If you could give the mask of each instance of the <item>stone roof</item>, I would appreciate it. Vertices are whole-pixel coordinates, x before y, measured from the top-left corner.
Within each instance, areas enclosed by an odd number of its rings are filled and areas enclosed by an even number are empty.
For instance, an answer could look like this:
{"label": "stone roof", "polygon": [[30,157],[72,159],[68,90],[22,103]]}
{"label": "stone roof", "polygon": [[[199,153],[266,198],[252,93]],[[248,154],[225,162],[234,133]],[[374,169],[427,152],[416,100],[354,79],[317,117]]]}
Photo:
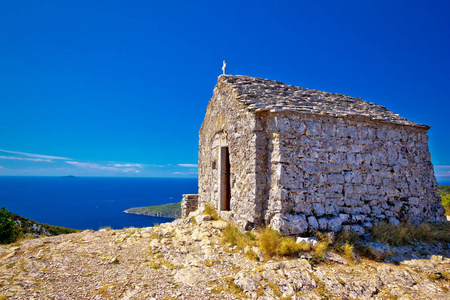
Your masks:
{"label": "stone roof", "polygon": [[249,111],[256,112],[264,111],[273,112],[293,111],[306,114],[330,116],[333,117],[353,117],[369,119],[375,121],[425,128],[429,129],[429,126],[413,122],[400,116],[377,104],[365,101],[360,98],[354,98],[346,95],[331,93],[294,86],[271,80],[239,75],[220,75],[219,79],[234,88],[237,100],[246,106]]}

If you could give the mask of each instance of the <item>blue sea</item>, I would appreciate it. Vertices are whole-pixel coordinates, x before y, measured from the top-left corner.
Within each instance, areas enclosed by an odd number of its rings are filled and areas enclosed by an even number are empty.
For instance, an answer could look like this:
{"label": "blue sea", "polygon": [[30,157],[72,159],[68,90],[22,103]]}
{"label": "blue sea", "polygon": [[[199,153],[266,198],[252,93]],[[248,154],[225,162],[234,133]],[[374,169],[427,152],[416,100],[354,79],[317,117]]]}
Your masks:
{"label": "blue sea", "polygon": [[182,201],[182,194],[197,194],[197,178],[134,178],[78,177],[74,178],[58,177],[16,177],[0,176],[0,208],[4,207],[11,212],[33,220],[37,222],[77,229],[91,229],[96,230],[108,226],[114,229],[121,229],[127,227],[144,227],[171,221],[174,219],[127,214],[122,211],[128,208],[142,206],[147,206],[178,202]]}

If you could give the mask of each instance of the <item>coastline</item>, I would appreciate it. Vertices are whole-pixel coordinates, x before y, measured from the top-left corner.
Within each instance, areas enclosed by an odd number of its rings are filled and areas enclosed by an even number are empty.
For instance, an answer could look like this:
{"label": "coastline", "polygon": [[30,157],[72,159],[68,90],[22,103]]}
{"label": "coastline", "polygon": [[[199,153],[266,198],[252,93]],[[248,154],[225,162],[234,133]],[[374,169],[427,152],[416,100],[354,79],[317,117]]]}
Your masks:
{"label": "coastline", "polygon": [[181,201],[176,203],[171,203],[160,205],[155,206],[135,207],[130,208],[123,211],[124,213],[131,214],[142,215],[156,217],[172,218],[173,219],[179,218],[181,215]]}

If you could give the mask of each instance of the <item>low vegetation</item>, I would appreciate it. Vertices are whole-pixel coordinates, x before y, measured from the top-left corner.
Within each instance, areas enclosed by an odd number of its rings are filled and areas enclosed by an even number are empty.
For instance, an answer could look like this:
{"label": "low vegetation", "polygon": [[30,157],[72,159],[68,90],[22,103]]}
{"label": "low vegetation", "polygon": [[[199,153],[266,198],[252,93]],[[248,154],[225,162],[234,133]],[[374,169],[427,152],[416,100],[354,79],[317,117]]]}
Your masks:
{"label": "low vegetation", "polygon": [[[354,262],[358,255],[379,260],[383,259],[390,255],[390,252],[385,253],[381,256],[362,244],[360,236],[353,232],[343,231],[336,234],[332,240],[329,235],[317,231],[314,236],[320,241],[313,247],[306,243],[297,243],[293,237],[283,236],[276,231],[270,228],[265,228],[255,231],[242,232],[236,225],[228,224],[226,228],[222,231],[222,242],[237,251],[242,250],[246,251],[245,255],[251,259],[258,260],[258,255],[254,252],[256,246],[263,255],[266,260],[275,257],[297,257],[308,252],[311,258],[311,263],[319,263],[326,260],[326,252],[330,250],[340,254],[349,262]],[[416,241],[423,242],[435,242],[450,243],[450,223],[438,224],[432,224],[424,223],[416,226],[407,224],[394,225],[385,223],[373,227],[371,233],[373,241],[390,246],[397,246],[410,244]]]}
{"label": "low vegetation", "polygon": [[388,245],[396,246],[408,244],[414,241],[429,242],[437,242],[450,243],[450,223],[437,224],[423,223],[419,225],[402,224],[398,225],[394,225],[386,223],[382,223],[378,226],[373,227],[371,233],[375,241]]}
{"label": "low vegetation", "polygon": [[222,232],[222,241],[226,244],[230,245],[231,247],[235,247],[235,245],[238,250],[243,250],[246,246],[255,246],[256,244],[255,240],[255,236],[249,232],[243,233],[237,226],[230,224],[228,224]]}
{"label": "low vegetation", "polygon": [[79,232],[79,230],[72,229],[58,226],[54,226],[42,223],[38,223],[31,220],[15,214],[11,213],[3,207],[0,211],[0,244],[7,244],[12,243],[22,238],[32,236],[49,235],[51,236],[55,235],[72,233]]}
{"label": "low vegetation", "polygon": [[243,232],[235,225],[229,223],[222,233],[222,241],[237,250],[243,250],[248,247],[250,248],[246,253],[248,257],[256,259],[258,257],[252,249],[254,247],[258,247],[266,258],[270,258],[276,256],[297,256],[299,253],[310,250],[309,244],[297,243],[293,237],[285,236],[280,235],[278,232],[270,228],[265,228],[260,230],[255,233],[251,231]]}
{"label": "low vegetation", "polygon": [[450,195],[450,186],[448,185],[439,185],[438,188],[438,193],[441,195]]}
{"label": "low vegetation", "polygon": [[444,205],[445,210],[445,214],[446,216],[450,216],[450,195],[441,195],[442,203],[443,207]]}
{"label": "low vegetation", "polygon": [[204,210],[204,214],[206,215],[210,215],[212,220],[218,220],[219,218],[217,211],[211,205],[207,204],[206,203]]}
{"label": "low vegetation", "polygon": [[310,250],[309,248],[309,244],[297,243],[293,237],[285,236],[280,235],[277,231],[267,227],[258,232],[257,237],[259,247],[262,251],[264,255],[269,257],[278,256],[296,256],[301,252]]}
{"label": "low vegetation", "polygon": [[444,185],[439,185],[438,192],[440,195],[442,200],[442,204],[444,207],[446,211],[445,214],[448,216],[450,216],[450,186]]}
{"label": "low vegetation", "polygon": [[8,244],[14,242],[17,238],[19,234],[19,232],[11,216],[10,212],[3,207],[3,208],[0,209],[0,244]]}

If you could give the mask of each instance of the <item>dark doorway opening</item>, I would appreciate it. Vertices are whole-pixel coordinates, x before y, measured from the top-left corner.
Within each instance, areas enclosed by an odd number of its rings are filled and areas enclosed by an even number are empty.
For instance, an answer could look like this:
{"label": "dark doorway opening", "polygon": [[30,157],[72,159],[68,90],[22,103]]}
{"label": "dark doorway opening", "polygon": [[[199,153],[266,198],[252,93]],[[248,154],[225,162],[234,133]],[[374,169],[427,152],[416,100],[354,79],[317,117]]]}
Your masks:
{"label": "dark doorway opening", "polygon": [[221,147],[220,150],[220,210],[225,211],[229,211],[230,209],[231,192],[230,175],[230,166],[229,151],[228,147]]}

